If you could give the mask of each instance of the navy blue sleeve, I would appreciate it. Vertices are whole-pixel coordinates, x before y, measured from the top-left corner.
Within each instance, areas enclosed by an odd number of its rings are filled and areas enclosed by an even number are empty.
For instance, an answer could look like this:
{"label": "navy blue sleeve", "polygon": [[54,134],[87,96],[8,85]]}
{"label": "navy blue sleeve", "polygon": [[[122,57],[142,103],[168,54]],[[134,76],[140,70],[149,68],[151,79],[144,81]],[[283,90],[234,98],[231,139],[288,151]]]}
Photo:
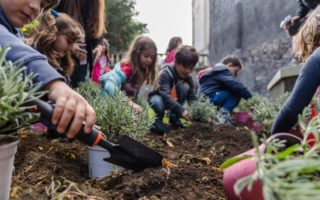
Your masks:
{"label": "navy blue sleeve", "polygon": [[10,60],[15,63],[21,64],[26,67],[27,74],[33,73],[38,74],[33,81],[36,83],[41,83],[45,85],[50,82],[56,80],[65,80],[63,76],[58,73],[48,62],[46,57],[40,53],[24,43],[23,40],[17,37],[8,31],[4,26],[0,25],[0,46],[3,47],[10,46],[11,48],[6,57],[7,60]]}
{"label": "navy blue sleeve", "polygon": [[252,97],[252,95],[245,85],[244,85],[240,82],[234,79],[229,71],[224,72],[225,75],[223,77],[222,75],[220,80],[223,85],[226,89],[231,91],[234,94],[245,99],[248,99]]}
{"label": "navy blue sleeve", "polygon": [[303,109],[308,106],[320,83],[320,49],[318,48],[307,60],[304,65],[299,75],[290,97],[288,99],[282,107],[272,127],[271,134],[282,132],[287,132],[294,126],[298,119],[298,115],[302,113]]}

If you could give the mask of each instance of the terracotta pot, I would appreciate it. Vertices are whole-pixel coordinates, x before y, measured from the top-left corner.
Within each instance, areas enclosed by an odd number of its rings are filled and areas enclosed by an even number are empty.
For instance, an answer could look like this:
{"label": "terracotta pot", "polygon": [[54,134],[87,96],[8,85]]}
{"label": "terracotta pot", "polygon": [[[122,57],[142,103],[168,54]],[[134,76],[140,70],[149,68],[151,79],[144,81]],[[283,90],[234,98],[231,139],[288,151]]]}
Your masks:
{"label": "terracotta pot", "polygon": [[[224,170],[223,182],[223,186],[226,194],[229,200],[263,200],[262,185],[258,180],[254,183],[251,191],[244,189],[241,193],[239,198],[234,191],[234,186],[237,181],[242,178],[250,175],[255,172],[256,168],[256,162],[255,158],[250,158],[241,161],[229,167]],[[282,140],[286,140],[286,146],[290,146],[297,143],[301,142],[301,138],[288,133],[279,133],[268,137],[267,144],[273,140],[273,139],[278,138]],[[256,149],[252,149],[238,156],[245,155],[254,155]],[[265,149],[265,145],[259,146],[259,150],[263,153]]]}

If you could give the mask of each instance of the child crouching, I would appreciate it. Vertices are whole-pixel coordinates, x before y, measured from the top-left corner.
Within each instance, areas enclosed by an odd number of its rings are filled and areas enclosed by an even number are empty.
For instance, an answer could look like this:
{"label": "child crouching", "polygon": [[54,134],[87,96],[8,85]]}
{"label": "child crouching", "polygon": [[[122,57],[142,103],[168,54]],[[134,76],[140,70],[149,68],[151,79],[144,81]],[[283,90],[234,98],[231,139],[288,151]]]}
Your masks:
{"label": "child crouching", "polygon": [[191,116],[183,106],[184,100],[192,101],[197,99],[194,85],[193,80],[191,73],[193,71],[194,67],[198,61],[198,54],[194,48],[190,46],[184,45],[177,49],[174,62],[164,67],[161,72],[159,78],[158,85],[159,83],[159,88],[149,94],[149,103],[156,113],[157,117],[155,124],[152,126],[151,131],[159,134],[163,134],[169,131],[168,127],[165,126],[162,121],[164,116],[165,110],[171,110],[170,123],[174,126],[179,127],[183,127],[179,117],[181,117],[188,121],[191,121]]}

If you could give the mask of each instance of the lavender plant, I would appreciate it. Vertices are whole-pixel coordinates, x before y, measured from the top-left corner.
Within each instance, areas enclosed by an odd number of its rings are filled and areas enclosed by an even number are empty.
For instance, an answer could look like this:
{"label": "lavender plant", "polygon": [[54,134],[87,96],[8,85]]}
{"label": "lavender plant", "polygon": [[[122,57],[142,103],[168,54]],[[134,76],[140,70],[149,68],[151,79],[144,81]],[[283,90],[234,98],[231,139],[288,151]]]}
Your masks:
{"label": "lavender plant", "polygon": [[29,101],[28,97],[39,98],[45,93],[39,91],[41,85],[37,84],[34,84],[32,80],[36,75],[33,74],[24,76],[25,68],[15,64],[5,59],[6,55],[10,48],[2,48],[0,51],[0,134],[9,133],[29,123],[35,119],[39,115],[34,113],[26,112],[28,108],[25,104]]}
{"label": "lavender plant", "polygon": [[90,82],[86,82],[81,84],[78,90],[79,93],[82,94],[93,107],[96,112],[96,123],[104,133],[106,133],[108,140],[112,141],[116,141],[121,135],[126,134],[135,139],[142,139],[145,134],[149,132],[149,127],[153,124],[155,119],[155,115],[148,111],[151,110],[146,103],[141,103],[142,109],[141,113],[135,113],[133,109],[129,106],[128,102],[129,100],[123,92],[117,91],[114,96],[105,96],[101,94],[100,89],[94,83]]}
{"label": "lavender plant", "polygon": [[[307,111],[305,110],[301,116],[299,116],[299,123],[305,132],[302,142],[289,147],[284,147],[284,142],[280,140],[273,140],[270,144],[263,143],[266,145],[266,149],[262,154],[257,150],[255,156],[257,160],[256,171],[251,175],[238,180],[235,185],[235,192],[239,195],[243,189],[248,188],[250,191],[254,182],[258,180],[262,183],[264,200],[302,200],[300,199],[311,200],[319,198],[320,194],[320,145],[319,141],[320,123],[320,118],[316,117],[312,119],[306,124]],[[315,138],[316,144],[310,147],[309,142],[309,134],[313,134]],[[257,137],[253,134],[253,140],[256,148],[258,149]]]}

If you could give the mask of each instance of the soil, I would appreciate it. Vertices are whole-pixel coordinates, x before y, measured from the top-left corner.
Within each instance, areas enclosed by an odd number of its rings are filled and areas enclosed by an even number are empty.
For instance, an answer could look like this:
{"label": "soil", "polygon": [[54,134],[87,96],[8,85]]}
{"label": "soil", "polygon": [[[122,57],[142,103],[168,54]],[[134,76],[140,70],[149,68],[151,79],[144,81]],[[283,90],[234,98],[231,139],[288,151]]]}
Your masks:
{"label": "soil", "polygon": [[1,136],[0,139],[0,146],[3,145],[11,143],[18,140],[18,138],[13,136]]}
{"label": "soil", "polygon": [[150,133],[145,138],[143,142],[161,153],[164,157],[178,166],[170,168],[152,168],[136,173],[129,170],[115,173],[108,177],[98,180],[89,179],[87,169],[87,148],[83,145],[76,141],[71,143],[48,139],[44,136],[39,134],[29,134],[21,140],[15,160],[15,168],[11,190],[11,199],[51,199],[55,198],[76,199],[146,199],[154,200],[159,199],[212,199],[219,200],[226,199],[222,185],[222,172],[218,167],[223,161],[251,148],[251,139],[249,130],[244,127],[238,127],[219,125],[219,126],[193,122],[193,126],[183,129],[173,130],[165,136],[161,136]]}

